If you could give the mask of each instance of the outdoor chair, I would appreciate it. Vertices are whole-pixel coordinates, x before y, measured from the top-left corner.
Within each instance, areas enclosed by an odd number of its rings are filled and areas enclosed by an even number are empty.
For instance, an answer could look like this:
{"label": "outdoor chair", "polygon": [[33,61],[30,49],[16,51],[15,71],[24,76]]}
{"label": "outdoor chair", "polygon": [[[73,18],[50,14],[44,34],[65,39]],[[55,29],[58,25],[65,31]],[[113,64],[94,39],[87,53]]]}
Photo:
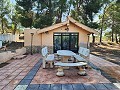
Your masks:
{"label": "outdoor chair", "polygon": [[43,61],[43,68],[46,68],[46,63],[47,61],[49,65],[50,63],[50,68],[53,68],[53,62],[55,59],[54,58],[54,54],[48,54],[48,49],[49,48],[46,47],[42,48],[42,49],[41,53],[42,51]]}
{"label": "outdoor chair", "polygon": [[90,50],[86,48],[82,47],[80,47],[77,55],[74,56],[75,59],[79,62],[88,62],[90,53]]}

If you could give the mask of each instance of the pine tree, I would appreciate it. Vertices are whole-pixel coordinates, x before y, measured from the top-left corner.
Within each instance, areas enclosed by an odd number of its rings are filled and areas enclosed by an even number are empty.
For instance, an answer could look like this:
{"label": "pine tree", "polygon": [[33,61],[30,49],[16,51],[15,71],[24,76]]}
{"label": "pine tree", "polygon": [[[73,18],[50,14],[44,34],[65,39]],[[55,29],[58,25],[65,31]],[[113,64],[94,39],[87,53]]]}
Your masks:
{"label": "pine tree", "polygon": [[7,16],[10,12],[9,8],[10,4],[9,0],[0,0],[0,16],[1,26],[1,30],[2,34],[5,33],[5,27],[8,27],[6,26],[8,21],[7,20],[5,16]]}

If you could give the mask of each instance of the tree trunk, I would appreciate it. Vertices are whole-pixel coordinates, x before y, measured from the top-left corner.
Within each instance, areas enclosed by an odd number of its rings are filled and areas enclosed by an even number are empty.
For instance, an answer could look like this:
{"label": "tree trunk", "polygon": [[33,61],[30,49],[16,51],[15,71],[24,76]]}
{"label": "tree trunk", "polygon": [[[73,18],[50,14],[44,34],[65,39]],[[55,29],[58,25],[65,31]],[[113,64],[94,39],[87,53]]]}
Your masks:
{"label": "tree trunk", "polygon": [[62,11],[61,9],[60,16],[60,23],[62,19]]}
{"label": "tree trunk", "polygon": [[[114,31],[115,19],[114,20],[115,17],[113,12],[113,17],[112,28],[112,42],[114,42]],[[113,9],[115,9],[114,7]]]}
{"label": "tree trunk", "polygon": [[[102,20],[102,24],[100,34],[100,43],[102,43],[102,39],[103,27],[104,20],[104,16],[103,14]],[[104,13],[105,15],[105,10]]]}
{"label": "tree trunk", "polygon": [[100,43],[102,43],[102,38],[103,28],[104,24],[103,26],[104,23],[105,11],[108,5],[106,3],[106,7],[105,5],[104,10],[102,18],[102,24],[100,34]]}
{"label": "tree trunk", "polygon": [[64,5],[64,3],[61,4],[60,12],[59,15],[60,13],[59,17],[60,15],[59,19],[61,23],[63,11],[62,9]]}
{"label": "tree trunk", "polygon": [[93,33],[92,36],[92,43],[95,43],[95,37]]}
{"label": "tree trunk", "polygon": [[100,43],[102,43],[102,38],[103,26],[103,22],[102,25],[100,33]]}
{"label": "tree trunk", "polygon": [[62,14],[62,10],[59,10],[57,17],[58,17],[56,23],[61,23]]}
{"label": "tree trunk", "polygon": [[118,43],[117,32],[115,35],[116,43]]}
{"label": "tree trunk", "polygon": [[112,42],[114,42],[114,30],[112,28]]}
{"label": "tree trunk", "polygon": [[67,15],[68,17],[70,15],[71,7],[71,2],[70,4]]}
{"label": "tree trunk", "polygon": [[15,35],[17,29],[17,25],[16,23],[13,31],[13,35]]}
{"label": "tree trunk", "polygon": [[1,22],[2,26],[1,24],[2,34],[4,33],[4,27],[3,22],[3,18],[2,17]]}
{"label": "tree trunk", "polygon": [[38,3],[37,8],[37,12],[36,17],[38,18],[39,17],[39,13],[40,9],[39,10],[40,6],[40,0],[38,0],[37,3]]}
{"label": "tree trunk", "polygon": [[32,14],[31,21],[30,29],[32,29],[33,21],[33,16]]}
{"label": "tree trunk", "polygon": [[120,35],[119,37],[119,44],[120,42]]}
{"label": "tree trunk", "polygon": [[49,0],[49,12],[51,18],[52,16],[52,4],[51,0]]}

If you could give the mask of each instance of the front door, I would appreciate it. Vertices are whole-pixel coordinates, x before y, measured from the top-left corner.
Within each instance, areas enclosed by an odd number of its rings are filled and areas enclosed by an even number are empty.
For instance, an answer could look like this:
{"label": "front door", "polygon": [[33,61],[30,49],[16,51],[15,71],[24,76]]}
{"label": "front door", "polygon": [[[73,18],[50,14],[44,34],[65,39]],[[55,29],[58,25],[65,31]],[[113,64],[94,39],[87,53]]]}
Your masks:
{"label": "front door", "polygon": [[78,33],[54,33],[54,52],[56,52],[58,50],[70,50],[74,52],[78,52],[78,37],[79,39],[78,35],[79,37]]}

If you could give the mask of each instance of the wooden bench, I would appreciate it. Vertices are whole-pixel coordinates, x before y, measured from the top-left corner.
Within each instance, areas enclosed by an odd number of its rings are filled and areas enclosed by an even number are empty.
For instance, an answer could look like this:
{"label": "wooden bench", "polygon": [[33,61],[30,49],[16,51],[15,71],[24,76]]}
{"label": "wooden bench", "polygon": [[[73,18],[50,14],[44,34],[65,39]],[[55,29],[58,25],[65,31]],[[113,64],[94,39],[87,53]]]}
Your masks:
{"label": "wooden bench", "polygon": [[54,54],[48,54],[48,50],[47,47],[42,48],[42,49],[41,53],[42,51],[43,61],[43,68],[46,68],[46,63],[47,61],[50,65],[50,68],[53,68],[53,62],[55,59],[54,58]]}
{"label": "wooden bench", "polygon": [[82,66],[86,66],[88,64],[84,62],[70,63],[66,63],[58,62],[53,65],[59,66],[58,71],[56,75],[59,76],[64,76],[63,67],[74,67],[78,66],[79,67],[79,71],[78,74],[81,75],[86,75],[85,68]]}
{"label": "wooden bench", "polygon": [[88,60],[89,58],[90,50],[86,48],[82,47],[80,47],[78,53],[78,55],[74,55],[74,58],[79,62],[88,62],[87,58]]}

